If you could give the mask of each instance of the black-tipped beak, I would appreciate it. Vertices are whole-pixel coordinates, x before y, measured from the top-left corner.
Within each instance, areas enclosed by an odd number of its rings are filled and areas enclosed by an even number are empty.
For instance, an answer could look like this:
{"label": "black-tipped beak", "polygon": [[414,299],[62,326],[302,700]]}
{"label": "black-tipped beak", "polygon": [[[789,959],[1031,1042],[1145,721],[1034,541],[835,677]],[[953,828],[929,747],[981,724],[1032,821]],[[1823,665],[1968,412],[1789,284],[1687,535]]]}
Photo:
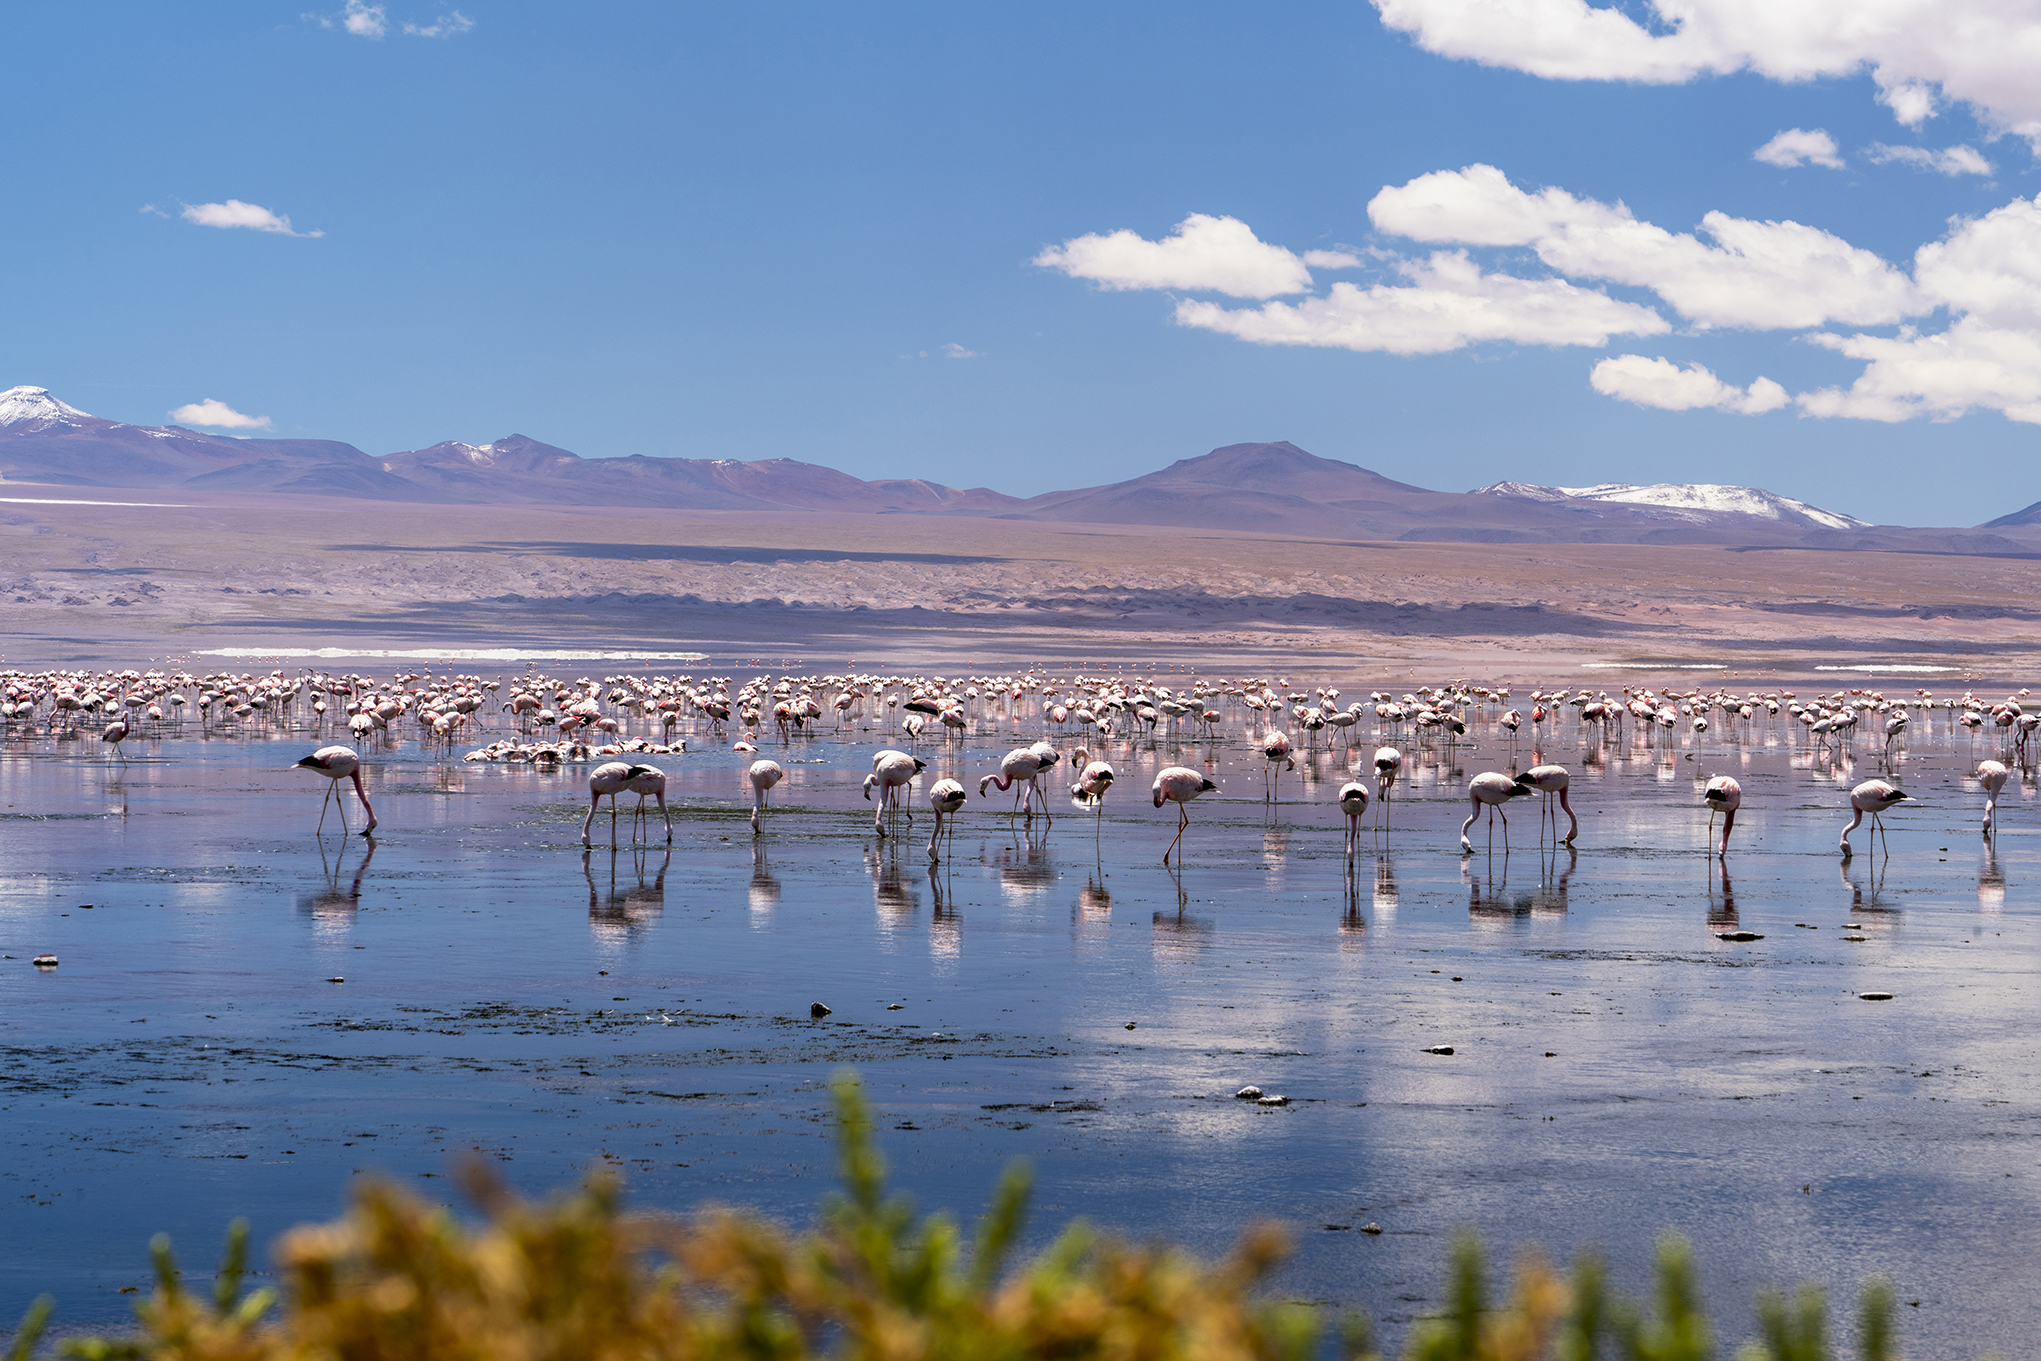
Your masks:
{"label": "black-tipped beak", "polygon": [[1213,782],[1208,779],[1204,779],[1201,785],[1201,792],[1207,792],[1216,791],[1219,787]]}
{"label": "black-tipped beak", "polygon": [[323,769],[322,763],[314,756],[306,756],[295,763],[295,768],[304,768]]}

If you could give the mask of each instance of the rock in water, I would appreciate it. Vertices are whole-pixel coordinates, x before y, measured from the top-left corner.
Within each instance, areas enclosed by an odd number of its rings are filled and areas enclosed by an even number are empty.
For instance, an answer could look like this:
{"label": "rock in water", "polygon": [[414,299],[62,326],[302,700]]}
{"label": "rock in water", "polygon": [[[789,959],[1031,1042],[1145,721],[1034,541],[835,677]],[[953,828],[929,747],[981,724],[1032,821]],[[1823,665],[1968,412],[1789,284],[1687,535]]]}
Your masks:
{"label": "rock in water", "polygon": [[810,1014],[812,1018],[819,1019],[832,1014],[832,1009],[819,1001],[811,1002]]}

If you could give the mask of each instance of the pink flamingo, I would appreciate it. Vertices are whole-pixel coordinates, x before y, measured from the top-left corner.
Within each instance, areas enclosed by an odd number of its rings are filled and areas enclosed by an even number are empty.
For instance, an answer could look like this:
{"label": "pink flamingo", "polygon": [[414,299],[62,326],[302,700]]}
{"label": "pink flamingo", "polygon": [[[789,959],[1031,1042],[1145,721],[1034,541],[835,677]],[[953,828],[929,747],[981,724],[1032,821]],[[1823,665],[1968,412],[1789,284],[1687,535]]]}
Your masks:
{"label": "pink flamingo", "polygon": [[762,814],[767,806],[766,793],[784,778],[784,771],[777,762],[767,759],[761,759],[751,764],[747,772],[747,778],[754,792],[753,805],[750,821],[755,835],[762,833]]}
{"label": "pink flamingo", "polygon": [[[1470,779],[1468,788],[1472,810],[1463,824],[1460,842],[1463,854],[1472,854],[1474,849],[1467,834],[1485,806],[1489,810],[1490,837],[1497,810],[1511,798],[1528,795],[1535,792],[1534,788],[1500,772],[1484,772]],[[1506,854],[1508,850],[1506,814],[1502,814]]]}
{"label": "pink flamingo", "polygon": [[1155,779],[1152,789],[1153,805],[1159,810],[1165,801],[1175,802],[1179,807],[1180,819],[1177,835],[1163,855],[1163,863],[1167,866],[1171,854],[1176,850],[1188,822],[1187,804],[1205,792],[1216,790],[1218,786],[1198,772],[1184,767],[1174,766],[1164,768]]}
{"label": "pink flamingo", "polygon": [[1724,775],[1711,778],[1704,787],[1703,797],[1710,811],[1710,834],[1711,840],[1713,819],[1718,811],[1724,815],[1723,830],[1718,853],[1725,856],[1731,829],[1741,802],[1741,786],[1734,777]]}
{"label": "pink flamingo", "polygon": [[346,827],[344,805],[337,798],[338,781],[344,778],[351,779],[356,793],[368,817],[367,825],[360,834],[369,837],[378,824],[361,778],[359,759],[355,751],[345,746],[335,745],[318,749],[313,754],[298,761],[296,767],[314,770],[331,780],[322,807],[319,829],[322,831],[327,799],[339,804],[344,831]]}
{"label": "pink flamingo", "polygon": [[2009,776],[2009,768],[1997,760],[1983,760],[1977,767],[1977,776],[1987,795],[1983,819],[1983,834],[1988,837],[1992,833],[1996,801],[1998,796]]}
{"label": "pink flamingo", "polygon": [[944,831],[944,820],[960,811],[966,801],[966,791],[962,783],[952,778],[945,778],[936,782],[929,790],[929,801],[933,810],[935,823],[928,846],[929,859],[934,860],[938,855],[938,843]]}
{"label": "pink flamingo", "polygon": [[1355,854],[1358,843],[1358,832],[1360,819],[1366,812],[1370,797],[1368,790],[1361,781],[1348,781],[1338,791],[1338,802],[1348,821],[1345,842],[1346,853],[1350,858]]}
{"label": "pink flamingo", "polygon": [[[1546,806],[1540,813],[1549,813],[1550,797],[1556,792],[1561,809],[1567,812],[1570,822],[1569,834],[1561,840],[1562,844],[1571,845],[1578,836],[1578,822],[1568,800],[1570,775],[1565,767],[1553,763],[1533,767],[1518,778],[1518,782],[1526,784],[1543,795]],[[1556,835],[1556,816],[1553,820]]]}
{"label": "pink flamingo", "polygon": [[1866,813],[1872,816],[1875,836],[1883,833],[1881,812],[1906,801],[1912,801],[1912,797],[1890,781],[1879,779],[1872,779],[1860,783],[1851,791],[1850,800],[1855,816],[1841,833],[1840,846],[1842,855],[1848,859],[1853,853],[1849,840],[1849,834],[1861,824]]}

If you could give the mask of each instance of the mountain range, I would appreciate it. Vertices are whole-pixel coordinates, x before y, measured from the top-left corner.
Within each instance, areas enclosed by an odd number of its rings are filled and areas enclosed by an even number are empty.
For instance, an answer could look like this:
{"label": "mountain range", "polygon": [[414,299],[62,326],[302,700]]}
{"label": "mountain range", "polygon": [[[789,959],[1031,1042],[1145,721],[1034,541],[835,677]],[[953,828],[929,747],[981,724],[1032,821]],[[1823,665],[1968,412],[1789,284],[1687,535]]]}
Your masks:
{"label": "mountain range", "polygon": [[1755,547],[1876,548],[1947,552],[2026,552],[2034,543],[1991,531],[2041,527],[2041,503],[1971,531],[1879,526],[1759,489],[1701,484],[1608,484],[1577,489],[1507,481],[1466,493],[1432,491],[1280,442],[1229,445],[1127,481],[1019,498],[985,488],[961,489],[916,479],[862,480],[825,466],[788,459],[587,458],[516,433],[480,446],[452,441],[375,458],[339,441],[227,437],[174,426],[137,426],[90,416],[35,386],[0,391],[0,481],[77,487],[273,493],[448,504],[621,506],[734,511],[831,511],[1163,526],[1374,540],[1465,542],[1723,543]]}

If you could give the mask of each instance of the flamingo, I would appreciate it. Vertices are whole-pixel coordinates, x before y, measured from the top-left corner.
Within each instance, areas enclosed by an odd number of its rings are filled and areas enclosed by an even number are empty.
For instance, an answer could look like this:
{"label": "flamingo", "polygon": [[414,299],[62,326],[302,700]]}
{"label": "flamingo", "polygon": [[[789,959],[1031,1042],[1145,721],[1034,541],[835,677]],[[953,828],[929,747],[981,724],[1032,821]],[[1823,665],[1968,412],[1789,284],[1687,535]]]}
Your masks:
{"label": "flamingo", "polygon": [[[1460,841],[1463,854],[1472,854],[1474,849],[1467,833],[1485,805],[1489,811],[1491,837],[1496,810],[1510,799],[1536,792],[1533,786],[1522,784],[1501,772],[1484,772],[1470,779],[1468,789],[1472,810],[1463,825]],[[1503,819],[1506,855],[1508,849],[1506,813]]]}
{"label": "flamingo", "polygon": [[120,743],[128,736],[130,729],[127,719],[123,717],[116,717],[106,725],[101,735],[102,743],[111,744],[115,756],[125,765],[125,758],[120,749]]}
{"label": "flamingo", "polygon": [[[1289,738],[1282,731],[1273,731],[1265,736],[1262,745],[1262,752],[1265,762],[1265,801],[1273,801],[1279,792],[1281,770],[1275,768],[1281,766],[1291,771],[1296,769]],[[1275,776],[1273,791],[1269,784],[1269,776],[1272,770]]]}
{"label": "flamingo", "polygon": [[1373,758],[1373,764],[1378,776],[1378,795],[1381,801],[1385,825],[1393,786],[1401,771],[1403,763],[1402,753],[1394,746],[1381,746],[1376,749]]}
{"label": "flamingo", "polygon": [[1198,772],[1181,766],[1165,767],[1157,776],[1152,787],[1153,804],[1159,810],[1166,800],[1178,804],[1180,813],[1179,831],[1164,855],[1163,864],[1168,865],[1170,854],[1176,850],[1188,822],[1187,804],[1205,792],[1216,790],[1218,786]]}
{"label": "flamingo", "polygon": [[1344,784],[1338,792],[1338,803],[1348,819],[1345,846],[1346,854],[1351,858],[1357,849],[1359,823],[1367,808],[1370,797],[1369,792],[1363,783],[1357,780]]}
{"label": "flamingo", "polygon": [[[319,749],[296,763],[296,767],[311,769],[326,776],[330,781],[322,807],[319,829],[323,829],[327,798],[339,803],[336,794],[338,780],[349,778],[368,817],[367,825],[360,834],[369,837],[377,825],[377,820],[366,794],[360,772],[360,763],[356,752],[347,746],[335,745]],[[346,825],[344,807],[341,803],[340,809],[344,830]]]}
{"label": "flamingo", "polygon": [[966,800],[966,791],[961,782],[952,778],[945,778],[938,781],[930,788],[928,798],[934,813],[935,824],[928,846],[929,859],[934,860],[938,855],[938,840],[943,835],[945,817],[956,814],[963,806]]}
{"label": "flamingo", "polygon": [[767,806],[766,793],[784,778],[784,770],[777,762],[767,759],[761,759],[752,763],[747,770],[747,778],[753,790],[753,807],[750,820],[755,835],[762,833],[762,814]]}
{"label": "flamingo", "polygon": [[1037,758],[1038,768],[1029,781],[1034,797],[1040,802],[1045,818],[1052,819],[1046,794],[1041,785],[1041,776],[1061,761],[1061,755],[1046,739],[1036,742],[1031,749]]}
{"label": "flamingo", "polygon": [[874,820],[875,834],[884,837],[883,816],[888,807],[897,805],[897,790],[911,783],[926,766],[926,762],[898,750],[888,749],[876,753],[873,759],[874,772],[863,781],[863,795],[868,801],[875,786],[880,792],[880,797],[876,802]]}
{"label": "flamingo", "polygon": [[1103,798],[1115,780],[1116,774],[1112,766],[1106,762],[1089,760],[1087,751],[1081,747],[1074,751],[1071,761],[1072,767],[1080,772],[1078,782],[1070,787],[1072,798],[1088,805],[1096,811],[1101,809]]}
{"label": "flamingo", "polygon": [[[1040,754],[1035,747],[1020,747],[1009,752],[1001,759],[999,773],[981,778],[980,795],[984,796],[988,787],[995,786],[1004,792],[1024,784],[1028,787],[1016,795],[1013,812],[1020,812],[1022,797],[1030,797],[1034,788],[1033,780],[1041,768]],[[1032,817],[1031,805],[1028,817]]]}
{"label": "flamingo", "polygon": [[613,844],[615,839],[617,812],[617,796],[628,788],[637,768],[626,762],[613,761],[601,764],[591,771],[588,778],[588,784],[591,794],[591,807],[585,819],[581,838],[585,846],[591,844],[590,831],[594,814],[604,797],[610,798],[612,806],[612,822]]}
{"label": "flamingo", "polygon": [[1741,786],[1734,777],[1723,775],[1709,779],[1702,793],[1710,811],[1710,838],[1715,814],[1718,810],[1724,814],[1723,832],[1718,853],[1725,855],[1731,829],[1741,801]]}
{"label": "flamingo", "polygon": [[[655,799],[665,827],[665,840],[670,845],[672,839],[670,811],[664,800],[667,778],[664,772],[650,765],[634,765],[626,789],[640,797],[635,816],[642,821],[644,799],[649,796]],[[634,840],[638,839],[638,830],[634,823]]]}
{"label": "flamingo", "polygon": [[1992,833],[1996,800],[2010,773],[2006,765],[1996,760],[1984,760],[1978,765],[1976,774],[1987,795],[1983,819],[1983,834],[1988,837]]}
{"label": "flamingo", "polygon": [[[1578,822],[1568,800],[1570,775],[1565,767],[1553,763],[1533,767],[1517,778],[1519,783],[1526,784],[1546,797],[1543,802],[1549,805],[1551,795],[1556,792],[1561,809],[1568,813],[1570,824],[1568,836],[1560,840],[1562,844],[1571,845],[1578,836]],[[1549,812],[1549,807],[1540,812]],[[1556,817],[1554,823],[1556,834]]]}
{"label": "flamingo", "polygon": [[1881,813],[1904,801],[1912,801],[1912,797],[1890,781],[1872,778],[1859,784],[1851,790],[1850,802],[1855,814],[1852,820],[1842,831],[1840,841],[1841,854],[1847,859],[1854,853],[1848,839],[1851,832],[1860,825],[1867,812],[1872,816],[1875,835],[1883,832]]}

